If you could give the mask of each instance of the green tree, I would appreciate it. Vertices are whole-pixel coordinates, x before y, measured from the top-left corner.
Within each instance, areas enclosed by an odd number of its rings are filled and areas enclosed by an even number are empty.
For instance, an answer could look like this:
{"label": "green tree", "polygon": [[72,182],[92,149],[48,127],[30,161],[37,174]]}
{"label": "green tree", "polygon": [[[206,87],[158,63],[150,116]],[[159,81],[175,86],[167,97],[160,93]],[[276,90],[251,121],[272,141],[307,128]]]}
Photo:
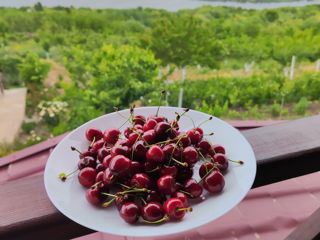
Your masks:
{"label": "green tree", "polygon": [[157,21],[151,32],[151,48],[154,52],[157,58],[161,59],[164,65],[171,63],[177,64],[179,66],[183,66],[195,64],[200,64],[204,66],[208,66],[213,68],[217,67],[222,55],[222,44],[215,38],[213,29],[209,27],[208,23],[207,23],[202,20],[191,15],[183,15],[181,16],[170,16]]}
{"label": "green tree", "polygon": [[38,2],[34,5],[34,9],[37,11],[43,11],[43,8],[41,3],[39,2]]}

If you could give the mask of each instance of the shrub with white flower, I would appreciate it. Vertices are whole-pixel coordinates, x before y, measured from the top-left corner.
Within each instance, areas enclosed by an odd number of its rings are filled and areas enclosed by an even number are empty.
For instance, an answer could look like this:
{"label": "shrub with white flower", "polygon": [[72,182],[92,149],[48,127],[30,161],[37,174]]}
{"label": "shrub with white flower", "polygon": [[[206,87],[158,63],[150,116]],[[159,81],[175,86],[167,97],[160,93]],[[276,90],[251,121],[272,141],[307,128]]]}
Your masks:
{"label": "shrub with white flower", "polygon": [[66,102],[60,101],[42,101],[38,106],[40,119],[43,120],[50,125],[55,126],[59,124],[60,117],[62,113],[64,113],[67,109],[68,105]]}

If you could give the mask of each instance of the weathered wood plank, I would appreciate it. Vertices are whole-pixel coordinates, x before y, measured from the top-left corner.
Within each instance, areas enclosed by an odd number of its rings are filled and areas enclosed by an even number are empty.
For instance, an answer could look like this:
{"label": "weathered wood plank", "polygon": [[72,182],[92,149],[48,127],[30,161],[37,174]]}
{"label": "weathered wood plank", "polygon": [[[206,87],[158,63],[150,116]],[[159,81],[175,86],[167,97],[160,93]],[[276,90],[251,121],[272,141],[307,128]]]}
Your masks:
{"label": "weathered wood plank", "polygon": [[320,238],[320,208],[318,208],[309,218],[299,225],[298,226],[285,240],[319,240]]}
{"label": "weathered wood plank", "polygon": [[[266,127],[258,128],[244,132],[244,134],[253,147],[256,154],[258,167],[256,186],[267,184],[287,178],[291,176],[297,176],[319,170],[320,166],[318,158],[320,153],[320,115],[313,117]],[[43,176],[36,176],[25,179],[21,179],[0,185],[0,196],[6,196],[0,198],[0,239],[68,239],[92,232],[92,230],[83,227],[71,221],[57,211],[48,198],[45,192],[43,181]]]}

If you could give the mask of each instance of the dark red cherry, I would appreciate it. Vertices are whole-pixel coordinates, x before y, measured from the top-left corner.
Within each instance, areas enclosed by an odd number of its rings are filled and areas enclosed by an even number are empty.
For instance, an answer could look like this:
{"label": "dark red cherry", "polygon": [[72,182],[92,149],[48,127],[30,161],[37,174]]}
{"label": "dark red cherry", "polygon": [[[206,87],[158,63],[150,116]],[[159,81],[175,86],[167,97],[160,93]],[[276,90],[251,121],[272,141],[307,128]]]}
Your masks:
{"label": "dark red cherry", "polygon": [[224,154],[226,153],[225,149],[222,145],[216,144],[214,145],[212,145],[212,147],[214,151],[211,152],[214,152],[215,154],[219,153]]}
{"label": "dark red cherry", "polygon": [[158,163],[159,164],[163,162],[165,156],[163,151],[160,146],[156,145],[154,145],[150,147],[146,154],[146,160],[152,162]]}
{"label": "dark red cherry", "polygon": [[106,187],[109,187],[113,185],[113,184],[117,179],[118,178],[114,175],[112,173],[108,167],[103,173],[104,173],[103,178],[103,182]]}
{"label": "dark red cherry", "polygon": [[218,153],[214,155],[213,160],[216,164],[217,162],[217,166],[221,171],[225,171],[228,168],[229,164],[228,160],[226,156],[227,155],[225,155],[221,153]]}
{"label": "dark red cherry", "polygon": [[[199,170],[199,174],[202,179],[214,166],[213,163],[209,162],[205,162],[207,163],[203,163],[200,167]],[[215,166],[215,170],[219,171],[220,170],[216,167]]]}
{"label": "dark red cherry", "polygon": [[184,161],[188,163],[189,166],[193,166],[195,163],[199,161],[199,156],[197,150],[192,146],[187,146],[189,147],[185,147],[182,152],[182,156]]}
{"label": "dark red cherry", "polygon": [[142,167],[141,163],[136,161],[132,161],[131,166],[131,173],[132,175],[138,173],[140,173],[142,171]]}
{"label": "dark red cherry", "polygon": [[96,153],[98,153],[98,150],[103,147],[105,143],[104,144],[104,139],[99,139],[101,140],[94,141],[96,142],[92,145],[91,150]]}
{"label": "dark red cherry", "polygon": [[163,165],[160,170],[160,174],[161,176],[168,175],[168,174],[174,176],[172,177],[176,177],[178,170],[176,166],[173,166]]}
{"label": "dark red cherry", "polygon": [[144,173],[137,173],[131,178],[130,185],[130,186],[140,188],[148,188],[150,186],[151,182],[151,181],[148,175]]}
{"label": "dark red cherry", "polygon": [[150,202],[143,206],[141,210],[141,216],[142,216],[144,220],[151,221],[156,221],[162,219],[164,216],[164,209],[161,203],[159,202]]}
{"label": "dark red cherry", "polygon": [[198,184],[196,180],[193,178],[191,178],[187,180],[184,185],[184,191],[185,191],[189,193],[191,198],[196,198],[200,196],[202,194],[203,190],[200,184]]}
{"label": "dark red cherry", "polygon": [[124,131],[124,135],[127,139],[129,137],[130,133],[134,132],[132,131],[133,127],[127,127]]}
{"label": "dark red cherry", "polygon": [[177,221],[177,220],[181,220],[185,215],[185,212],[187,211],[183,210],[180,211],[178,210],[184,208],[183,202],[178,198],[170,198],[168,199],[167,199],[164,205],[164,208],[167,215],[169,216],[170,220]]}
{"label": "dark red cherry", "polygon": [[123,204],[120,210],[120,215],[127,223],[131,223],[131,224],[136,222],[137,221],[140,214],[140,210],[138,205],[136,203],[132,202],[128,202],[124,204]]}
{"label": "dark red cherry", "polygon": [[156,134],[155,130],[151,129],[152,130],[149,130],[145,132],[144,133],[142,136],[142,137],[148,144],[152,144],[154,143],[156,138]]}
{"label": "dark red cherry", "polygon": [[137,115],[133,117],[133,121],[134,125],[139,124],[143,126],[146,122],[146,118],[144,116],[140,115]]}
{"label": "dark red cherry", "polygon": [[123,194],[125,195],[121,195],[116,198],[115,203],[119,211],[121,209],[122,205],[126,204],[124,203],[132,202],[134,201],[134,197],[133,195]]}
{"label": "dark red cherry", "polygon": [[185,194],[181,192],[178,191],[173,194],[172,195],[173,198],[178,198],[183,202],[183,206],[185,207],[189,207],[189,200],[186,194]]}
{"label": "dark red cherry", "polygon": [[86,197],[87,201],[93,205],[97,206],[98,205],[100,204],[102,199],[98,187],[94,187],[96,188],[91,188],[87,189],[86,193]]}
{"label": "dark red cherry", "polygon": [[190,145],[191,145],[191,141],[188,135],[184,132],[180,132],[177,137],[176,137],[174,141],[176,142],[179,141],[179,143],[180,143],[184,146],[182,147],[186,147]]}
{"label": "dark red cherry", "polygon": [[81,185],[88,188],[92,186],[95,182],[95,180],[97,173],[95,169],[90,167],[86,167],[82,169],[81,169],[78,175],[78,179]]}
{"label": "dark red cherry", "polygon": [[98,159],[101,163],[105,157],[110,154],[110,149],[111,151],[110,147],[103,147],[99,149],[97,153],[97,161]]}
{"label": "dark red cherry", "polygon": [[162,147],[164,148],[162,148],[165,155],[165,157],[168,161],[171,157],[172,152],[174,158],[179,160],[181,155],[181,153],[180,148],[173,143],[169,143],[171,144],[167,144]]}
{"label": "dark red cherry", "polygon": [[176,182],[173,176],[171,175],[164,175],[158,179],[157,184],[158,190],[162,193],[167,195],[168,194],[173,194],[176,190]]}
{"label": "dark red cherry", "polygon": [[79,158],[82,159],[85,157],[89,156],[92,157],[96,157],[96,153],[91,151],[91,149],[89,150],[87,150],[83,151],[80,155],[79,153]]}
{"label": "dark red cherry", "polygon": [[199,127],[195,128],[196,132],[197,130],[203,137],[203,129]]}
{"label": "dark red cherry", "polygon": [[103,136],[102,131],[98,129],[94,128],[88,128],[85,135],[86,135],[87,140],[91,142],[92,142],[95,137],[95,140],[98,140],[102,138]]}
{"label": "dark red cherry", "polygon": [[143,129],[144,133],[145,132],[149,130],[154,129],[157,124],[157,121],[154,119],[150,119],[144,124]]}
{"label": "dark red cherry", "polygon": [[184,184],[186,180],[187,180],[193,176],[193,168],[189,168],[183,167],[178,169],[178,173],[176,177],[176,180],[181,183]]}
{"label": "dark red cherry", "polygon": [[149,193],[148,194],[146,198],[146,202],[162,202],[162,198],[163,199],[161,195],[156,191],[152,191]]}
{"label": "dark red cherry", "polygon": [[89,156],[87,156],[79,160],[78,165],[78,169],[80,170],[86,167],[88,167],[95,168],[96,166],[96,161],[93,157]]}
{"label": "dark red cherry", "polygon": [[110,162],[112,158],[112,155],[108,155],[103,159],[102,163],[104,167],[105,168],[109,168]]}
{"label": "dark red cherry", "polygon": [[121,134],[120,130],[116,128],[108,128],[110,129],[106,129],[103,134],[104,141],[109,144],[113,144],[112,145],[116,143],[118,139],[120,134]]}
{"label": "dark red cherry", "polygon": [[133,147],[134,154],[133,155],[134,160],[139,161],[144,161],[146,156],[147,149],[143,140],[138,140],[140,141],[137,141],[135,145]]}
{"label": "dark red cherry", "polygon": [[223,175],[218,171],[213,170],[208,176],[204,178],[203,183],[203,187],[208,191],[212,193],[218,193],[222,191],[225,185],[225,181]]}
{"label": "dark red cherry", "polygon": [[95,182],[98,182],[103,181],[104,177],[104,171],[101,171],[97,173],[95,180]]}
{"label": "dark red cherry", "polygon": [[139,132],[137,133],[142,133],[143,131],[143,125],[137,124],[134,126],[135,131]]}
{"label": "dark red cherry", "polygon": [[109,167],[112,173],[112,174],[117,175],[121,175],[119,174],[129,171],[131,167],[131,160],[126,157],[122,155],[117,155],[112,158],[110,162]]}
{"label": "dark red cherry", "polygon": [[207,140],[203,139],[198,143],[198,145],[199,149],[203,155],[204,155],[208,154],[211,150],[211,145]]}
{"label": "dark red cherry", "polygon": [[130,147],[132,147],[135,142],[136,144],[137,139],[139,138],[139,134],[135,132],[131,133],[130,133],[128,137],[127,145]]}
{"label": "dark red cherry", "polygon": [[192,130],[187,131],[187,135],[188,135],[191,141],[191,143],[195,145],[199,143],[202,139],[203,135],[195,129],[190,129]]}
{"label": "dark red cherry", "polygon": [[170,123],[164,122],[158,122],[155,128],[156,136],[158,141],[161,141],[166,140],[166,139],[169,135],[169,130],[167,130],[171,128],[169,124]]}
{"label": "dark red cherry", "polygon": [[103,164],[99,163],[96,165],[96,169],[97,173],[98,173],[105,170],[105,167],[104,169]]}
{"label": "dark red cherry", "polygon": [[115,145],[111,148],[111,153],[110,151],[111,156],[122,155],[128,157],[130,156],[131,149],[127,146]]}

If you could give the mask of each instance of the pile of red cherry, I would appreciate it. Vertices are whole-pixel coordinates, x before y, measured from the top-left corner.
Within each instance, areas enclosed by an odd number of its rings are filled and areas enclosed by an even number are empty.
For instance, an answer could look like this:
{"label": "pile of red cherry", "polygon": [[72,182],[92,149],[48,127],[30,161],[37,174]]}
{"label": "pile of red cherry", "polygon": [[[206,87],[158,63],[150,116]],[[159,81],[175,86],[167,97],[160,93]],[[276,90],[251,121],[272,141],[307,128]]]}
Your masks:
{"label": "pile of red cherry", "polygon": [[[113,201],[120,212],[120,216],[128,223],[135,223],[141,215],[144,222],[153,223],[161,222],[167,219],[174,220],[179,220],[183,218],[186,212],[193,210],[189,205],[189,199],[199,198],[202,194],[203,188],[212,193],[219,193],[223,190],[225,183],[223,175],[228,167],[228,159],[225,154],[225,148],[220,145],[213,145],[204,138],[203,130],[199,127],[195,127],[186,132],[179,131],[179,120],[190,109],[186,109],[182,114],[177,114],[176,120],[168,121],[165,117],[156,115],[146,118],[141,115],[135,115],[132,108],[130,117],[126,122],[131,122],[132,126],[126,128],[123,133],[117,128],[109,128],[104,131],[94,128],[87,129],[86,138],[89,142],[88,150],[81,152],[73,147],[71,149],[79,152],[78,177],[80,184],[87,188],[86,195],[88,202],[94,205],[108,207]],[[199,172],[201,180],[197,182],[193,177],[195,164],[203,160]],[[64,181],[68,175],[61,173],[60,178]],[[237,162],[242,164],[242,160]]]}

